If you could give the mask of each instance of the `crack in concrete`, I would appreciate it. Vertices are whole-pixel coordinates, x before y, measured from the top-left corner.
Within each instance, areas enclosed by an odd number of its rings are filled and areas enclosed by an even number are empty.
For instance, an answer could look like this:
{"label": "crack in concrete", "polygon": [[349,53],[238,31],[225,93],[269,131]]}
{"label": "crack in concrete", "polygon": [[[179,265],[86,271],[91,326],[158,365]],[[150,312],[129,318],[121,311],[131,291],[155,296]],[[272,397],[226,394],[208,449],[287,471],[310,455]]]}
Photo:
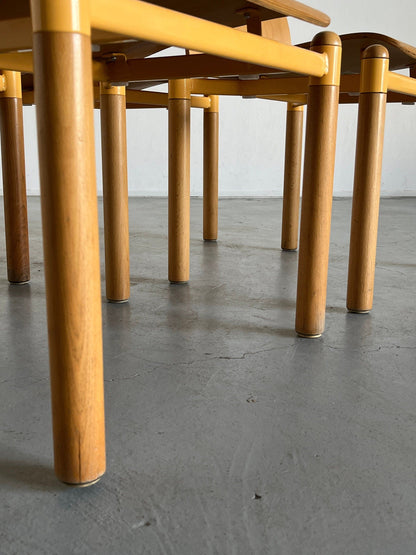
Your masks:
{"label": "crack in concrete", "polygon": [[[364,347],[359,347],[354,350],[357,353],[365,354],[370,353],[379,352],[383,350],[401,349],[406,350],[416,350],[416,345],[415,347],[407,346],[402,346],[394,344],[392,345],[381,345],[376,348],[371,349],[367,349],[363,346]],[[351,351],[350,347],[344,346],[346,347],[339,347],[331,345],[326,345],[327,349],[338,351]]]}
{"label": "crack in concrete", "polygon": [[266,349],[262,349],[257,351],[251,352],[249,351],[244,353],[240,356],[223,356],[211,357],[210,360],[243,360],[248,356],[253,356],[257,354],[279,350],[283,348],[288,348],[286,347],[274,347],[272,348]]}
{"label": "crack in concrete", "polygon": [[110,378],[104,379],[104,382],[114,382],[131,380],[136,378],[140,376],[141,374],[142,373],[137,373],[131,376],[122,376],[115,378]]}

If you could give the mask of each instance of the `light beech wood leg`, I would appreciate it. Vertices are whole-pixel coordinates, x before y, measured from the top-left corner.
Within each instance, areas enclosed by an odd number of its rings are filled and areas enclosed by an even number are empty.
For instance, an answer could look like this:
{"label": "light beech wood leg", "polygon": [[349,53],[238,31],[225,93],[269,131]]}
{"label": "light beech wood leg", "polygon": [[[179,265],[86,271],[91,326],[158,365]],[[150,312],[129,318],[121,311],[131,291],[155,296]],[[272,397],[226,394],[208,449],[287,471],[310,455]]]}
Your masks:
{"label": "light beech wood leg", "polygon": [[105,253],[106,285],[106,297],[111,302],[124,302],[128,300],[130,292],[129,249],[128,197],[127,174],[126,117],[126,102],[125,87],[119,86],[108,87],[102,84],[100,99],[103,182],[104,211]]}
{"label": "light beech wood leg", "polygon": [[27,283],[30,279],[30,268],[27,210],[24,146],[21,80],[20,72],[3,71],[6,83],[6,91],[0,94],[0,125],[2,152],[3,191],[8,279],[11,283]]}
{"label": "light beech wood leg", "polygon": [[295,105],[289,103],[287,107],[285,158],[284,190],[283,199],[281,248],[284,250],[296,250],[298,246],[299,220],[300,188],[302,155],[303,121],[304,107]]}
{"label": "light beech wood leg", "polygon": [[388,52],[384,47],[375,45],[366,49],[362,57],[362,72],[357,135],[354,188],[351,227],[347,304],[347,309],[353,312],[365,313],[371,310],[373,301],[380,191],[387,91],[384,76],[388,68]]}
{"label": "light beech wood leg", "polygon": [[219,141],[219,100],[218,96],[210,96],[211,104],[210,108],[204,110],[204,169],[203,192],[203,239],[207,241],[213,241],[217,240],[218,232],[218,163]]}
{"label": "light beech wood leg", "polygon": [[94,145],[92,72],[87,1],[55,0],[32,0],[31,5],[34,34],[33,39],[38,136],[48,324],[55,464],[55,472],[60,480],[71,485],[85,486],[97,481],[105,471],[105,447],[101,307],[98,225]]}
{"label": "light beech wood leg", "polygon": [[190,231],[190,112],[191,102],[189,84],[188,80],[170,80],[169,85],[169,98],[168,102],[169,118],[169,182],[168,255],[168,280],[173,283],[181,283],[189,281]]}
{"label": "light beech wood leg", "polygon": [[319,337],[324,329],[330,231],[337,122],[341,49],[341,43],[338,36],[328,31],[317,35],[312,43],[312,50],[328,53],[329,73],[321,78],[312,78],[309,87],[302,208],[299,250],[298,281],[296,315],[296,331],[299,335],[307,337]]}

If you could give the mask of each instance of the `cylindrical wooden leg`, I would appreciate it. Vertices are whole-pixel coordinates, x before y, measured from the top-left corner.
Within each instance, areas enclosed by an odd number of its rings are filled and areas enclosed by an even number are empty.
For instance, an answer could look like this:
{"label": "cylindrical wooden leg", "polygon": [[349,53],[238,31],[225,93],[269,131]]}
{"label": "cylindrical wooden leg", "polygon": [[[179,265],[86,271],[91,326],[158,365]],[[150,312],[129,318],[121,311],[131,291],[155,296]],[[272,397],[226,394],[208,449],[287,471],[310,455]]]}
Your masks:
{"label": "cylindrical wooden leg", "polygon": [[283,199],[282,225],[281,248],[284,250],[296,250],[298,246],[299,220],[300,188],[302,155],[303,121],[304,107],[288,103],[287,110],[285,160],[284,186]]}
{"label": "cylindrical wooden leg", "polygon": [[3,190],[8,280],[12,283],[24,283],[30,281],[30,269],[26,189],[23,125],[21,77],[19,72],[3,71],[6,83],[6,91],[0,94],[0,125],[2,153]]}
{"label": "cylindrical wooden leg", "polygon": [[204,168],[203,191],[203,239],[207,241],[213,241],[217,240],[218,232],[218,167],[219,137],[219,100],[218,96],[210,96],[211,104],[210,108],[204,110]]}
{"label": "cylindrical wooden leg", "polygon": [[169,196],[168,240],[169,244],[168,253],[168,280],[176,284],[189,281],[190,233],[190,113],[191,101],[189,89],[189,82],[185,80],[171,80],[169,84],[169,99],[168,103],[169,115]]}
{"label": "cylindrical wooden leg", "polygon": [[299,254],[296,317],[296,330],[299,335],[307,337],[319,337],[324,329],[331,215],[338,105],[341,46],[340,38],[333,33],[325,32],[317,35],[312,44],[312,50],[328,53],[329,69],[328,74],[321,78],[312,78],[309,87],[302,208]]}
{"label": "cylindrical wooden leg", "polygon": [[373,299],[380,191],[387,91],[386,87],[385,74],[388,69],[388,52],[384,47],[375,45],[368,48],[363,52],[362,63],[361,91],[359,105],[354,187],[351,227],[347,301],[347,307],[349,311],[363,313],[368,312],[372,307]]}
{"label": "cylindrical wooden leg", "polygon": [[110,302],[124,302],[128,300],[130,292],[129,257],[128,189],[127,182],[126,114],[126,104],[125,87],[121,86],[108,87],[102,84],[100,100],[103,180],[104,212],[106,287],[106,296]]}
{"label": "cylindrical wooden leg", "polygon": [[87,0],[59,0],[31,0],[34,59],[42,211],[52,403],[55,463],[55,472],[60,480],[72,485],[87,485],[98,480],[105,471],[105,448],[101,306],[98,224],[94,146],[93,105],[90,28]]}

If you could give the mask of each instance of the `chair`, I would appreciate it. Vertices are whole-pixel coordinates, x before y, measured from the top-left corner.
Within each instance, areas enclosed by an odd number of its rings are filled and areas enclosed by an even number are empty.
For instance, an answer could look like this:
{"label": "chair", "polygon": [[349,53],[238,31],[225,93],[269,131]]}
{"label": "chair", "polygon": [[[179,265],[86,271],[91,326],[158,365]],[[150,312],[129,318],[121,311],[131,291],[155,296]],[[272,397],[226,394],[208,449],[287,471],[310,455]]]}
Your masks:
{"label": "chair", "polygon": [[[414,69],[416,62],[416,48],[406,52],[406,46],[391,39],[377,37],[377,44],[364,49],[361,58],[361,85],[360,90],[355,169],[348,278],[347,307],[350,312],[364,313],[370,311],[373,303],[378,221],[386,102],[413,102],[416,95],[416,75]],[[410,68],[410,77],[394,73],[393,69]],[[388,49],[384,46],[388,43]]]}
{"label": "chair", "polygon": [[[341,36],[343,46],[342,69],[339,103],[360,103],[353,209],[352,215],[347,304],[348,311],[362,313],[371,310],[373,297],[380,184],[385,110],[384,102],[414,104],[416,85],[416,49],[389,37],[374,33],[356,33]],[[303,104],[307,103],[307,80],[300,78],[292,78],[287,74],[272,74],[252,65],[250,71],[260,77],[260,82],[250,84],[246,91],[254,96],[281,101],[286,98],[288,102],[284,189],[281,244],[283,250],[297,250],[298,241],[299,203],[302,142]],[[229,94],[226,83],[205,82],[199,82],[198,90],[218,94]],[[207,195],[204,189],[204,196],[210,212],[215,213],[218,197],[214,194]],[[306,334],[298,304],[296,329],[300,335],[314,336],[311,332]],[[384,82],[376,84],[371,72],[380,65],[378,77],[383,76]],[[216,70],[211,68],[212,74],[220,72],[227,73],[226,64],[219,62]],[[408,79],[392,72],[406,68],[411,71]],[[308,278],[299,267],[299,288],[303,290],[303,280]],[[316,320],[312,327],[319,336],[320,323]],[[360,53],[365,53],[360,71]],[[306,222],[305,236],[309,236],[310,231]],[[196,76],[191,66],[188,75]],[[232,73],[232,64],[228,64],[228,73]],[[239,86],[242,95],[245,84]],[[233,71],[245,69],[234,66]],[[309,43],[301,46],[305,48],[311,47]],[[377,85],[381,90],[372,90]]]}
{"label": "chair", "polygon": [[[125,170],[125,117],[122,99],[125,93],[122,87],[102,86],[96,97],[96,107],[102,107],[102,124],[111,134],[102,133],[103,161],[106,278],[106,294],[109,302],[125,302],[129,296],[129,276],[127,178]],[[10,133],[18,129],[5,111],[2,118],[4,125],[4,134],[3,146],[5,193],[7,208],[6,235],[9,281],[13,283],[26,283],[30,278],[30,274],[25,191],[23,134],[14,135],[12,142]],[[246,20],[244,27],[237,27],[285,43],[290,44],[290,35],[286,18],[268,19],[277,7],[287,12],[287,4],[274,1],[268,4],[233,0],[222,7],[211,10],[207,7],[194,6],[192,2],[164,1],[154,0],[153,4],[172,7],[190,14],[196,13],[213,20],[218,20],[234,26]],[[216,192],[218,175],[218,104],[211,96],[216,108],[204,106],[204,141],[207,146],[204,150],[204,240],[215,240],[217,236],[217,204],[209,199]],[[98,36],[92,57],[97,63],[118,60],[140,59],[163,50],[165,46],[145,41],[131,41],[117,42]],[[17,33],[19,37],[27,30],[21,20],[13,19],[28,14],[28,2],[20,0],[13,8],[5,8],[6,21],[17,22]],[[33,72],[33,64],[28,53],[16,55],[0,55],[7,66]],[[134,92],[156,82],[134,84],[128,92],[130,99],[129,108],[136,107],[168,106],[164,99],[160,104],[153,98],[150,106],[142,103],[146,101]],[[298,18],[322,25],[327,25],[330,19],[323,14],[305,6],[298,5],[295,11]],[[33,79],[31,73],[23,73],[23,90],[24,104],[34,104]],[[20,163],[20,170],[10,166],[10,159]],[[14,49],[16,38],[8,36],[9,46]],[[17,112],[21,125],[22,111],[21,104]],[[11,268],[18,260],[20,265],[18,270]],[[3,76],[11,81],[10,71]],[[8,31],[0,22],[0,31]],[[197,97],[193,98],[193,105],[197,104]],[[18,81],[19,77],[16,71],[14,79]]]}
{"label": "chair", "polygon": [[[341,72],[340,103],[359,103],[354,185],[347,295],[347,309],[351,312],[366,313],[371,310],[373,302],[379,204],[386,103],[414,104],[416,93],[416,48],[390,37],[376,33],[354,33],[340,36],[343,48]],[[293,250],[297,248],[297,229],[299,198],[299,189],[293,186],[284,190],[283,206],[282,249]],[[286,159],[293,159],[301,149],[302,136],[300,131],[296,136],[290,134],[289,128],[286,146]],[[409,70],[409,78],[391,72],[404,69]],[[287,176],[291,169],[290,164],[286,168]],[[299,162],[295,168],[300,169],[300,161],[298,156]],[[357,78],[361,73],[361,85]],[[289,183],[293,184],[294,180],[289,178]],[[285,220],[285,213],[290,215]],[[301,46],[307,48],[308,43]]]}
{"label": "chair", "polygon": [[[312,120],[308,133],[310,144],[331,145],[327,156],[310,160],[305,190],[314,182],[325,199],[324,205],[330,204],[339,72],[340,44],[337,35],[327,34],[316,39],[310,52],[250,35],[204,20],[139,1],[127,0],[31,0],[31,20],[27,3],[8,0],[1,7],[0,20],[8,33],[0,34],[0,49],[11,52],[33,47],[40,171],[48,324],[55,462],[55,472],[61,481],[74,485],[88,485],[98,480],[105,471],[105,447],[102,352],[100,277],[94,155],[92,70],[97,81],[115,83],[125,80],[112,79],[108,64],[91,61],[91,43],[126,37],[175,46],[281,70],[299,72],[312,76],[308,118]],[[171,193],[177,195],[172,199],[171,224],[173,230],[170,256],[185,259],[187,234],[186,208],[189,203],[188,161],[189,115],[191,91],[188,80],[178,79],[170,87],[169,107],[171,124],[175,123],[176,141],[171,140]],[[297,2],[268,0],[267,5],[282,6],[282,14],[301,5]],[[313,305],[309,290],[305,291],[299,301]],[[310,213],[317,230],[322,213]],[[308,266],[316,280],[320,272]],[[321,125],[314,125],[319,113]],[[117,69],[128,65],[121,61]],[[326,265],[321,258],[317,266]]]}

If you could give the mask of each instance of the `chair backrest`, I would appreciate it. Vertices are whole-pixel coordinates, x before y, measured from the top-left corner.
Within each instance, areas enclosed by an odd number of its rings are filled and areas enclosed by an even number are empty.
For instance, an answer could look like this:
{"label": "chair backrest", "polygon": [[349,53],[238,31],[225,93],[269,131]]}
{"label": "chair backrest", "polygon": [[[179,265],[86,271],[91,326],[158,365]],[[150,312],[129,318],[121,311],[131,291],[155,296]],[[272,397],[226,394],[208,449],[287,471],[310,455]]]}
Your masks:
{"label": "chair backrest", "polygon": [[[266,20],[261,22],[261,34],[263,37],[278,41],[287,44],[292,44],[291,41],[290,31],[287,17],[282,17],[273,19]],[[244,25],[236,28],[242,31],[246,31],[248,26]]]}
{"label": "chair backrest", "polygon": [[262,35],[263,37],[278,41],[287,44],[291,44],[291,38],[289,26],[288,22],[288,18],[284,17],[281,18],[271,19],[262,22]]}
{"label": "chair backrest", "polygon": [[[275,40],[287,44],[292,45],[290,31],[287,17],[281,17],[264,21],[261,22],[261,35],[265,38]],[[237,30],[244,31],[248,30],[246,25],[245,25],[236,28]],[[186,51],[187,54],[198,54],[199,52],[194,51]]]}

